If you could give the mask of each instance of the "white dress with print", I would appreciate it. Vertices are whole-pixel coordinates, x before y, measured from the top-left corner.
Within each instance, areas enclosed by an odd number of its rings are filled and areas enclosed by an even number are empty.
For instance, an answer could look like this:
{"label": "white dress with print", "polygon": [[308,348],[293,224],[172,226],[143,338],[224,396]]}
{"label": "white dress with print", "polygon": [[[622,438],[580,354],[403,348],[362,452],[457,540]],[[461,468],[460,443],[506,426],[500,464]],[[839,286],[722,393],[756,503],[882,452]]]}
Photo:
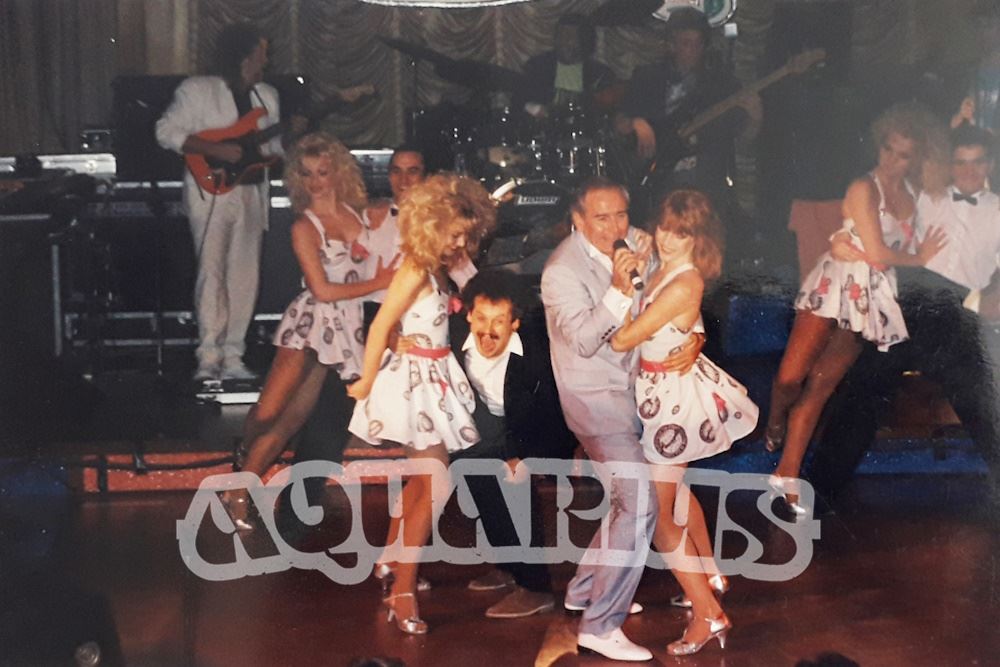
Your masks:
{"label": "white dress with print", "polygon": [[[274,345],[298,350],[314,349],[321,363],[335,368],[342,379],[349,380],[360,376],[364,342],[362,327],[362,298],[349,299],[332,302],[319,302],[307,288],[293,300],[286,310],[275,334]],[[327,280],[333,283],[356,283],[370,272],[367,266],[368,254],[366,248],[368,230],[364,225],[358,239],[351,243],[328,239],[320,219],[308,208],[304,214],[319,232],[322,242],[320,251],[321,261]],[[357,213],[349,209],[360,221]]]}
{"label": "white dress with print", "polygon": [[[640,370],[636,383],[636,401],[643,428],[641,442],[646,460],[659,464],[679,464],[709,457],[729,449],[735,441],[749,434],[756,426],[759,413],[758,407],[748,396],[746,388],[717,366],[702,353],[687,374],[651,370],[649,362],[660,362],[685,343],[693,333],[704,333],[703,321],[700,317],[690,330],[682,331],[671,323],[666,324],[640,346]],[[688,270],[695,270],[692,264],[686,264],[669,273],[658,288],[642,300],[646,308],[661,290],[678,275]]]}
{"label": "white dress with print", "polygon": [[[882,352],[891,346],[908,339],[908,332],[897,298],[896,274],[894,268],[890,267],[883,271],[874,268],[864,261],[845,262],[834,259],[829,251],[822,255],[814,268],[804,280],[795,302],[795,309],[809,311],[818,316],[835,320],[840,328],[857,332],[865,339],[874,342]],[[913,219],[897,220],[886,208],[882,187],[875,175],[870,174],[879,192],[879,220],[884,246],[902,252],[912,252],[914,230]],[[844,230],[851,234],[851,243],[863,251],[863,245],[851,218],[844,221]],[[907,190],[913,191],[907,183]]]}
{"label": "white dress with print", "polygon": [[402,335],[414,338],[418,348],[435,353],[437,358],[412,352],[400,355],[386,349],[369,396],[356,404],[349,428],[352,433],[372,444],[390,441],[420,450],[443,442],[449,452],[455,452],[473,446],[480,438],[472,417],[475,406],[475,396],[467,378],[449,346],[448,329],[448,292],[439,289],[432,277],[433,291],[417,300],[401,318]]}

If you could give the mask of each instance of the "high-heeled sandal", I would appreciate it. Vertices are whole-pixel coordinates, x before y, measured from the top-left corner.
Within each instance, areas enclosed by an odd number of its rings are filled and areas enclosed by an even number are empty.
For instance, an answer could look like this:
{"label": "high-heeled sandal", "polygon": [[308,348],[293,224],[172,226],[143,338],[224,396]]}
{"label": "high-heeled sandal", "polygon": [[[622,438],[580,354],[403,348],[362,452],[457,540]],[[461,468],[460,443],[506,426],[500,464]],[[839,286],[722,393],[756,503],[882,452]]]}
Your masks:
{"label": "high-heeled sandal", "polygon": [[[669,644],[666,649],[668,654],[676,656],[691,655],[697,653],[708,643],[713,639],[718,639],[721,649],[724,649],[728,632],[733,625],[723,613],[721,616],[715,619],[706,618],[701,620],[709,622],[709,634],[705,639],[700,642],[693,642],[687,641],[682,635],[682,638]],[[685,635],[690,627],[690,623],[685,631]],[[692,624],[696,621],[692,620]]]}
{"label": "high-heeled sandal", "polygon": [[784,444],[785,431],[784,427],[778,426],[768,426],[765,431],[764,443],[765,449],[769,452],[775,452],[781,449]]}
{"label": "high-heeled sandal", "polygon": [[[730,590],[730,583],[728,578],[724,574],[719,574],[711,575],[708,579],[708,584],[715,594],[717,598],[721,600],[722,596]],[[682,608],[689,609],[693,606],[691,601],[682,593],[671,598],[669,602],[671,606]]]}
{"label": "high-heeled sandal", "polygon": [[[394,581],[394,571],[387,563],[376,563],[373,572],[373,576],[381,582],[382,592],[382,598],[387,597]],[[416,583],[416,590],[419,592],[426,592],[432,590],[432,585],[428,579],[418,575]]]}
{"label": "high-heeled sandal", "polygon": [[[783,501],[786,507],[797,517],[804,516],[810,513],[810,509],[800,502],[800,479],[791,477],[782,477],[772,473],[768,478],[768,485],[771,489],[771,499],[780,497]],[[790,495],[794,495],[797,499],[794,501],[788,500]]]}
{"label": "high-heeled sandal", "polygon": [[249,510],[249,496],[245,491],[240,494],[231,490],[227,490],[221,495],[221,500],[230,518],[233,522],[238,531],[252,531],[255,527],[250,517]]}
{"label": "high-heeled sandal", "polygon": [[[416,602],[415,593],[400,593],[384,598],[383,603],[387,609],[387,622],[391,622],[395,621],[397,628],[404,633],[414,635],[420,635],[428,633],[428,626],[426,622],[419,618],[416,608]],[[406,597],[413,598],[414,606],[414,615],[405,619],[400,616],[392,605],[392,601]]]}

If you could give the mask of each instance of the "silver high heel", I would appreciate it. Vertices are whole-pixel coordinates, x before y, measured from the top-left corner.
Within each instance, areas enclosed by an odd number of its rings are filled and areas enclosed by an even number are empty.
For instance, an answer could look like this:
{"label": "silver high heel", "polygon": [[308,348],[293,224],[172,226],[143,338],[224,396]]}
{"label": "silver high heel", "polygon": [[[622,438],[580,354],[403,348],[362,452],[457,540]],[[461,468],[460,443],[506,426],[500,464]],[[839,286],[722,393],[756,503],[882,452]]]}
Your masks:
{"label": "silver high heel", "polygon": [[713,575],[708,578],[709,585],[717,595],[719,598],[730,590],[730,580],[722,573]]}
{"label": "silver high heel", "polygon": [[[394,571],[387,563],[376,563],[373,572],[373,576],[381,582],[382,592],[383,599],[387,597],[394,581]],[[429,580],[421,576],[417,576],[416,589],[419,592],[425,592],[431,590],[432,586]]]}
{"label": "silver high heel", "polygon": [[[724,575],[720,574],[716,574],[708,577],[708,584],[715,594],[717,598],[721,600],[722,596],[730,590],[730,584],[729,579]],[[682,593],[671,598],[669,602],[671,606],[688,609],[692,608],[692,602]]]}
{"label": "silver high heel", "polygon": [[[791,477],[782,477],[772,473],[768,478],[768,485],[771,489],[771,499],[781,497],[786,506],[796,517],[804,516],[810,513],[809,508],[799,502],[800,494],[800,479]],[[791,501],[787,498],[790,494],[796,496],[796,501]]]}
{"label": "silver high heel", "polygon": [[733,625],[723,613],[718,619],[711,619],[707,618],[703,619],[709,623],[709,635],[702,641],[697,643],[688,641],[683,637],[667,646],[667,653],[674,656],[691,655],[697,653],[708,643],[713,639],[717,638],[721,649],[724,649],[728,632]]}
{"label": "silver high heel", "polygon": [[248,495],[241,495],[238,497],[231,491],[227,491],[222,494],[221,500],[230,518],[238,530],[243,531],[252,531],[255,527],[249,516],[249,510]]}
{"label": "silver high heel", "polygon": [[[387,622],[391,622],[395,621],[397,628],[404,633],[414,635],[422,635],[428,633],[428,624],[417,616],[416,605],[416,601],[414,593],[401,593],[385,597],[383,603],[387,609]],[[414,599],[414,615],[405,619],[398,615],[391,603],[394,599],[409,597]]]}

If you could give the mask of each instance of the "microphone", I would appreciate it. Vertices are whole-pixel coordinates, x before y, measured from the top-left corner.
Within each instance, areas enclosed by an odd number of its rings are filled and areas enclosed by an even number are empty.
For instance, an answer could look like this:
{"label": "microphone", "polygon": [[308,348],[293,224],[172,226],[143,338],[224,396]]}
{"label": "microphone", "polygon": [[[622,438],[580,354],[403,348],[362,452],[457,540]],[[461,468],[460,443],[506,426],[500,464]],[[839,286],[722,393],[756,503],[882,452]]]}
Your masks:
{"label": "microphone", "polygon": [[[635,269],[632,269],[629,275],[631,283],[637,291],[642,291],[644,288],[644,282]],[[616,239],[613,244],[613,249],[616,250],[620,249],[631,250],[624,239]]]}

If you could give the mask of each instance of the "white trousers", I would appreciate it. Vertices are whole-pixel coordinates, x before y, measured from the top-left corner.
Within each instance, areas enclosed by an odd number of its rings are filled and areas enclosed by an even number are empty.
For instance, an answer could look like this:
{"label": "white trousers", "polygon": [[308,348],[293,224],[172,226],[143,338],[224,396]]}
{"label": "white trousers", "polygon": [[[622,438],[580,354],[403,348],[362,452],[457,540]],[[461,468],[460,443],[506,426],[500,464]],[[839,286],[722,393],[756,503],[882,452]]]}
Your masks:
{"label": "white trousers", "polygon": [[265,189],[258,186],[238,186],[232,192],[214,197],[206,192],[203,199],[196,189],[186,189],[186,202],[198,268],[194,297],[194,305],[199,331],[199,345],[195,353],[200,366],[234,363],[242,358],[245,350],[245,338],[254,310],[258,291],[262,237],[267,224],[267,198]]}

